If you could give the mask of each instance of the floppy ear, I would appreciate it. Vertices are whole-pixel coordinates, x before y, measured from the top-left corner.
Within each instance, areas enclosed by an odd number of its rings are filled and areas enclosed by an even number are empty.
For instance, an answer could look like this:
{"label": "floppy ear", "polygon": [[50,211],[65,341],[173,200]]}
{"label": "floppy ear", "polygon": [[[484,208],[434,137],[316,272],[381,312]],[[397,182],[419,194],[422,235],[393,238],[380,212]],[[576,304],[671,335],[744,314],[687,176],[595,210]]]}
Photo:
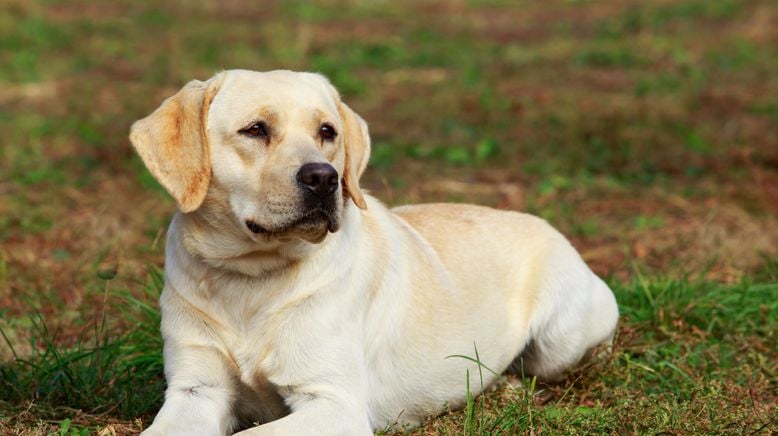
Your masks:
{"label": "floppy ear", "polygon": [[369,159],[370,151],[370,139],[368,131],[367,123],[344,103],[338,102],[338,111],[344,123],[345,133],[344,137],[345,147],[345,167],[343,179],[345,188],[354,203],[361,209],[366,209],[367,207],[363,194],[359,187],[359,179],[365,170]]}
{"label": "floppy ear", "polygon": [[194,211],[200,207],[209,187],[211,175],[210,155],[206,132],[206,122],[209,106],[218,89],[217,80],[212,79],[208,82],[194,81],[189,82],[175,95],[167,99],[150,115],[134,123],[131,128],[130,137],[131,142],[153,176],[175,199],[180,210],[185,213]]}

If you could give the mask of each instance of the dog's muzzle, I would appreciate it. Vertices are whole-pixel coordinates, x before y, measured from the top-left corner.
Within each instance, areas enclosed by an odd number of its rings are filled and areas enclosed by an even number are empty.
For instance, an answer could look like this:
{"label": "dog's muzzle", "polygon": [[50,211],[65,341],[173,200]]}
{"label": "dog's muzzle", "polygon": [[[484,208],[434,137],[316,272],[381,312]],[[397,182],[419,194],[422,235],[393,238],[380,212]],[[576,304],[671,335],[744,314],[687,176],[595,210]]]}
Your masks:
{"label": "dog's muzzle", "polygon": [[339,176],[337,170],[328,163],[308,163],[301,166],[296,176],[296,180],[302,195],[297,218],[273,228],[264,227],[257,222],[249,219],[244,222],[247,228],[254,234],[276,235],[290,232],[317,233],[321,229],[332,232],[338,231],[339,225],[337,202],[337,192],[339,185]]}

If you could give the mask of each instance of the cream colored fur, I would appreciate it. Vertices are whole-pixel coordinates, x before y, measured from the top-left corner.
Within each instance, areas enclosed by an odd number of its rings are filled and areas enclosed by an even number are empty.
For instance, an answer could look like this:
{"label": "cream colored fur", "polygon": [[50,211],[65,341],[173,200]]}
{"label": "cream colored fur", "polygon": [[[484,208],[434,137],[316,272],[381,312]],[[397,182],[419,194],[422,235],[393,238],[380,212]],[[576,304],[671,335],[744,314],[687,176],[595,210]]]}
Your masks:
{"label": "cream colored fur", "polygon": [[[466,374],[476,394],[496,379],[484,369],[482,387],[476,363],[453,355],[475,356],[476,347],[482,365],[502,373],[531,344],[522,364],[526,372],[554,379],[578,363],[592,347],[610,342],[619,315],[613,293],[585,264],[565,238],[544,221],[533,216],[469,205],[435,204],[399,207],[391,210],[360,190],[357,182],[369,158],[369,140],[366,123],[348,108],[322,75],[284,71],[265,72],[225,71],[207,82],[193,82],[132,128],[131,140],[148,167],[175,198],[180,208],[169,228],[166,253],[165,288],[160,301],[167,387],[164,404],[145,435],[226,435],[243,428],[246,435],[365,435],[389,425],[413,424],[464,403]],[[302,164],[328,161],[343,178],[337,197],[337,216],[329,222],[297,223],[305,212],[294,176]],[[238,132],[258,119],[271,127],[267,141],[248,137]],[[330,122],[339,133],[334,141],[326,142],[317,136],[321,123]],[[245,220],[253,220],[269,231],[258,235],[246,228]]]}

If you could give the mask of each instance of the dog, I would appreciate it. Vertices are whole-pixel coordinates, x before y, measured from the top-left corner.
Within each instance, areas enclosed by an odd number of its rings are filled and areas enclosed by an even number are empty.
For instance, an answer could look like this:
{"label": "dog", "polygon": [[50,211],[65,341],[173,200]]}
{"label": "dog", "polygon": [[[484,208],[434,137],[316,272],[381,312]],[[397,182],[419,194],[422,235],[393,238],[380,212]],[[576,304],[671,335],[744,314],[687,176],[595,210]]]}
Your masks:
{"label": "dog", "polygon": [[192,81],[131,127],[130,140],[151,173],[175,200],[178,208],[167,233],[165,284],[160,300],[166,381],[165,402],[144,435],[225,435],[241,429],[240,435],[367,435],[378,429],[418,424],[427,418],[465,405],[467,384],[478,395],[512,365],[542,379],[558,379],[600,344],[610,344],[619,315],[613,291],[590,270],[570,243],[546,222],[530,215],[464,204],[429,204],[388,208],[359,188],[359,179],[369,160],[370,139],[366,122],[344,103],[324,76],[305,72],[228,70],[205,81]]}

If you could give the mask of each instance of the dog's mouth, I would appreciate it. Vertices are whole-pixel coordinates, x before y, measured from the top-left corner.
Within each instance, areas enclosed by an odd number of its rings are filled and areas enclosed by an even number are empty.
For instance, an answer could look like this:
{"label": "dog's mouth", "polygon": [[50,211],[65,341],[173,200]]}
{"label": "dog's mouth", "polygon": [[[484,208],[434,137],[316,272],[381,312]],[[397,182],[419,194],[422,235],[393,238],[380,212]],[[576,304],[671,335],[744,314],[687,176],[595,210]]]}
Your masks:
{"label": "dog's mouth", "polygon": [[264,236],[269,238],[280,237],[299,237],[317,242],[323,239],[327,232],[335,233],[339,228],[339,222],[334,213],[320,208],[316,208],[306,212],[301,216],[289,222],[279,226],[269,227],[263,226],[253,220],[247,219],[245,224],[249,231],[256,235]]}

